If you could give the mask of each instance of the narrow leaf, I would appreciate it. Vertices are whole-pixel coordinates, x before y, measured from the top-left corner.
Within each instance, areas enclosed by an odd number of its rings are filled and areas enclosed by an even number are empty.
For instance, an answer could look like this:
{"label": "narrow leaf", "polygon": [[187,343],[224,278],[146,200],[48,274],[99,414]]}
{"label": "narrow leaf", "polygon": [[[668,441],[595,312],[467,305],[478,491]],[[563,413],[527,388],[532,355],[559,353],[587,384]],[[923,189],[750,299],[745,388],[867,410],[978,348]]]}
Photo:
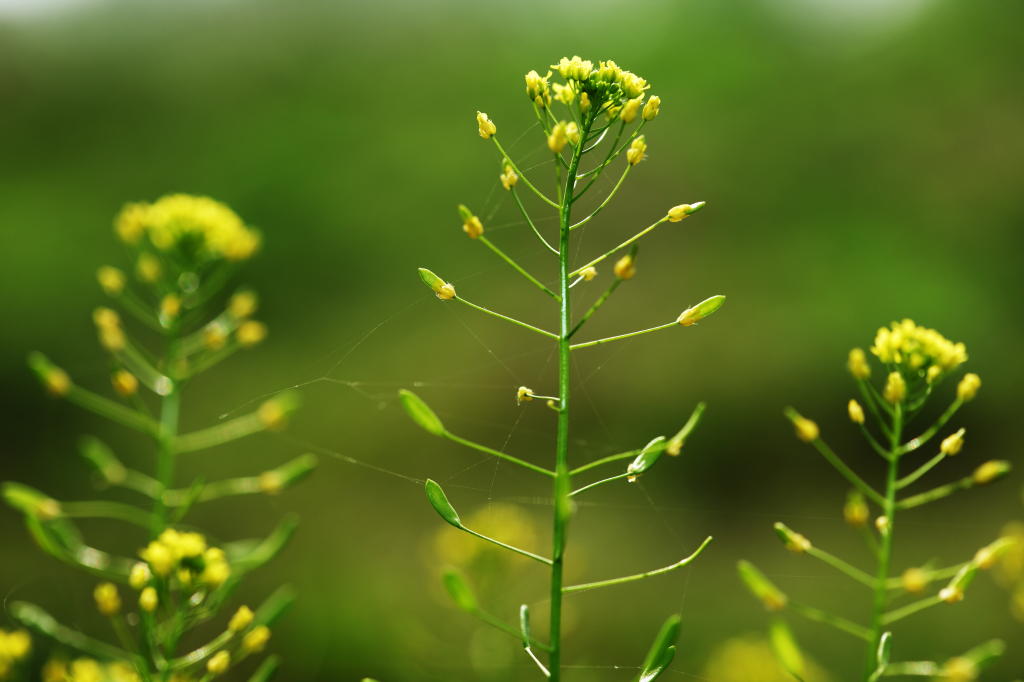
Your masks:
{"label": "narrow leaf", "polygon": [[799,646],[786,622],[781,619],[777,619],[770,625],[769,637],[774,652],[783,668],[797,679],[802,679],[804,672],[804,659]]}
{"label": "narrow leaf", "polygon": [[638,456],[631,462],[627,468],[627,473],[637,475],[644,473],[653,466],[665,450],[663,444],[666,439],[663,435],[652,440],[643,448]]}
{"label": "narrow leaf", "polygon": [[464,579],[458,572],[453,569],[449,569],[444,572],[442,579],[445,588],[456,604],[460,609],[468,613],[474,613],[478,611],[478,603],[475,596]]}
{"label": "narrow leaf", "polygon": [[678,637],[682,617],[678,614],[673,614],[664,622],[645,659],[641,669],[640,682],[647,682],[654,679],[659,675],[672,659],[675,649],[673,645]]}

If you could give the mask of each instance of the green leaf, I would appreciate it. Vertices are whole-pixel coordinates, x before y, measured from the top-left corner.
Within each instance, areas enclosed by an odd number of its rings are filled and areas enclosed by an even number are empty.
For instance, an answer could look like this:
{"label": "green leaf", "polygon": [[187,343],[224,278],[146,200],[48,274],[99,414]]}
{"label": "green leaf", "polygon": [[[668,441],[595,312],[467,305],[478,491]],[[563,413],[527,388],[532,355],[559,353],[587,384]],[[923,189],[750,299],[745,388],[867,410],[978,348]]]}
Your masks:
{"label": "green leaf", "polygon": [[678,614],[673,614],[665,621],[653,642],[641,668],[641,673],[639,677],[639,682],[649,682],[657,678],[669,664],[674,656],[675,650],[674,644],[678,636],[682,617]]}
{"label": "green leaf", "polygon": [[415,394],[405,389],[401,389],[398,394],[403,407],[412,420],[429,433],[436,436],[444,435],[445,430],[441,421],[430,407]]}
{"label": "green leaf", "polygon": [[662,444],[666,440],[664,436],[658,436],[645,445],[637,457],[631,462],[627,468],[627,473],[637,475],[644,473],[654,465],[665,449]]}
{"label": "green leaf", "polygon": [[124,466],[109,447],[95,436],[82,436],[79,442],[79,451],[82,457],[91,464],[97,472],[108,485],[119,485],[125,480],[127,473]]}
{"label": "green leaf", "polygon": [[25,602],[14,602],[9,605],[8,611],[13,618],[29,628],[75,650],[103,660],[131,660],[131,655],[122,649],[92,638],[57,622],[52,616],[37,605]]}
{"label": "green leaf", "polygon": [[754,595],[771,611],[778,611],[785,607],[787,600],[786,596],[752,564],[745,560],[740,560],[737,566],[739,576],[741,580]]}
{"label": "green leaf", "polygon": [[457,513],[448,500],[440,485],[431,479],[427,479],[425,486],[426,494],[430,503],[438,514],[447,522],[454,527],[462,529],[463,526]]}
{"label": "green leaf", "polygon": [[447,569],[442,576],[442,580],[445,588],[456,604],[460,609],[468,613],[474,613],[478,611],[478,603],[475,596],[464,579],[458,572],[453,569]]}
{"label": "green leaf", "polygon": [[237,541],[223,545],[229,563],[232,568],[232,579],[236,573],[243,574],[259,568],[277,556],[291,538],[298,524],[297,516],[293,515],[285,516],[271,534],[262,540],[253,539]]}
{"label": "green leaf", "polygon": [[29,486],[15,482],[4,482],[0,491],[5,501],[11,506],[29,516],[45,519],[51,519],[60,515],[60,507],[58,503],[43,492]]}
{"label": "green leaf", "polygon": [[281,585],[255,610],[252,626],[272,626],[292,605],[296,598],[296,591],[289,585]]}
{"label": "green leaf", "polygon": [[770,625],[769,637],[773,650],[783,668],[797,679],[801,680],[804,673],[804,659],[799,646],[786,622],[781,619],[777,619]]}

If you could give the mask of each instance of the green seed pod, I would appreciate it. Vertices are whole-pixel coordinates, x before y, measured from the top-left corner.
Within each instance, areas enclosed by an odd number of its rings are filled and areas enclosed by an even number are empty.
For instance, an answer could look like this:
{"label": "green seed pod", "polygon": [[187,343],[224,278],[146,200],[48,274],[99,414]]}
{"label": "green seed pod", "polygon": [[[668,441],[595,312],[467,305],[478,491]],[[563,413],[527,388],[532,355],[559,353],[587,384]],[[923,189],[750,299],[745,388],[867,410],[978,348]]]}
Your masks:
{"label": "green seed pod", "polygon": [[61,508],[57,501],[38,490],[16,482],[4,482],[0,491],[5,501],[11,506],[25,514],[43,520],[51,520],[61,515]]}
{"label": "green seed pod", "polygon": [[435,294],[440,300],[449,300],[455,297],[456,294],[454,286],[444,281],[433,272],[425,268],[419,268],[418,271],[420,278]]}
{"label": "green seed pod", "polygon": [[690,326],[699,322],[717,311],[724,303],[726,298],[723,294],[710,297],[686,310],[680,315],[676,322],[683,326]]}
{"label": "green seed pod", "polygon": [[787,602],[787,597],[757,569],[754,565],[742,559],[737,566],[740,578],[751,592],[771,611],[777,611],[783,609]]}
{"label": "green seed pod", "polygon": [[436,436],[444,435],[445,430],[441,421],[429,406],[412,392],[402,388],[399,392],[399,397],[403,407],[413,421],[429,433]]}
{"label": "green seed pod", "polygon": [[635,481],[637,476],[645,472],[653,466],[665,450],[664,443],[666,439],[663,435],[652,440],[643,448],[639,454],[627,467],[627,473],[631,475],[627,478],[631,482]]}
{"label": "green seed pod", "polygon": [[787,623],[781,619],[777,619],[770,625],[769,637],[772,648],[781,665],[790,673],[799,679],[803,676],[804,666],[804,661],[802,653]]}
{"label": "green seed pod", "polygon": [[425,490],[429,501],[437,513],[447,522],[454,527],[462,529],[463,526],[459,517],[453,506],[450,503],[440,485],[431,479],[427,479],[425,486]]}
{"label": "green seed pod", "polygon": [[641,668],[640,682],[649,682],[655,680],[668,666],[674,657],[675,651],[674,644],[678,637],[682,617],[678,614],[673,614],[665,621],[653,642]]}
{"label": "green seed pod", "polygon": [[126,479],[126,469],[108,446],[97,438],[92,436],[83,436],[79,442],[79,451],[82,457],[89,462],[108,485],[118,485]]}
{"label": "green seed pod", "polygon": [[804,536],[794,531],[781,522],[776,522],[773,527],[775,532],[787,549],[796,553],[801,553],[805,552],[811,548],[811,542]]}

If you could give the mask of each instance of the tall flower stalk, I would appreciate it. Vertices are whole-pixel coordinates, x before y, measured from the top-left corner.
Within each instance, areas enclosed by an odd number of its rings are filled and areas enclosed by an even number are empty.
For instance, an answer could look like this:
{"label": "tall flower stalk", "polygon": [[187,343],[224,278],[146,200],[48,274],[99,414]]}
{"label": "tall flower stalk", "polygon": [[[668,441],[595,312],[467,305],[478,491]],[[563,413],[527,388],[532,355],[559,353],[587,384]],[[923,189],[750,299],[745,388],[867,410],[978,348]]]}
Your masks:
{"label": "tall flower stalk", "polygon": [[[121,460],[107,444],[92,436],[82,438],[80,452],[106,487],[123,489],[133,502],[109,500],[61,501],[26,485],[10,482],[3,484],[3,497],[23,514],[30,534],[47,554],[101,579],[93,594],[97,610],[108,619],[112,643],[102,634],[88,634],[62,624],[37,605],[17,601],[9,605],[10,614],[26,626],[53,639],[65,652],[52,659],[43,674],[46,680],[117,680],[123,682],[207,681],[243,666],[243,661],[262,652],[270,636],[269,626],[294,599],[289,587],[280,588],[255,611],[242,604],[228,620],[212,626],[245,575],[272,559],[291,537],[297,522],[287,517],[267,538],[233,541],[216,547],[186,520],[191,509],[204,502],[234,496],[279,493],[309,473],[317,464],[314,455],[304,455],[267,472],[216,481],[197,478],[181,486],[176,471],[178,460],[263,431],[282,428],[297,405],[296,396],[284,392],[268,400],[252,412],[191,432],[181,432],[179,421],[185,390],[193,378],[241,350],[259,344],[268,333],[264,324],[251,318],[259,304],[253,291],[240,290],[229,296],[224,293],[239,265],[256,251],[260,237],[226,206],[208,198],[172,194],[152,203],[127,205],[114,223],[118,234],[134,256],[137,287],[121,269],[105,265],[96,273],[102,290],[140,327],[149,328],[156,344],[134,337],[113,307],[98,307],[93,314],[101,347],[109,354],[112,398],[85,388],[40,353],[32,353],[28,362],[48,392],[149,438],[153,453]],[[122,556],[88,545],[77,525],[78,519],[106,519],[136,528],[138,552],[135,557]],[[269,679],[279,664],[272,655],[247,673],[254,682]],[[208,643],[193,650],[180,650],[186,635],[197,629],[215,634]]]}
{"label": "tall flower stalk", "polygon": [[[846,522],[861,531],[875,564],[871,570],[862,570],[818,546],[780,521],[773,529],[788,550],[817,559],[869,591],[867,626],[789,599],[749,562],[740,562],[740,577],[770,611],[787,611],[836,628],[861,641],[865,648],[865,666],[860,679],[870,682],[885,676],[911,675],[968,681],[976,679],[982,669],[1001,654],[1005,645],[995,639],[942,663],[934,661],[891,662],[892,626],[927,609],[963,601],[965,591],[979,570],[989,569],[1012,544],[1010,538],[1000,538],[978,550],[971,559],[946,566],[914,566],[894,576],[893,565],[897,516],[961,491],[990,483],[1010,472],[1010,462],[995,459],[981,464],[967,477],[911,494],[904,493],[948,458],[959,455],[965,444],[965,428],[946,433],[933,455],[923,461],[917,458],[926,445],[945,431],[948,423],[964,404],[974,399],[982,384],[977,374],[967,373],[958,382],[953,400],[930,425],[909,438],[911,425],[945,381],[968,359],[963,343],[953,343],[935,331],[906,320],[879,329],[871,352],[884,367],[885,377],[880,386],[871,381],[872,368],[865,351],[857,347],[849,353],[848,366],[864,404],[852,398],[847,405],[848,417],[860,430],[869,448],[885,462],[885,476],[880,489],[871,485],[845,463],[821,437],[818,425],[792,408],[785,409],[799,439],[811,445],[852,486],[843,509]],[[795,677],[801,675],[794,643],[779,659]],[[780,619],[773,627],[782,632],[786,627]],[[928,589],[935,582],[943,584],[940,589]],[[872,505],[877,511],[871,525]]]}
{"label": "tall flower stalk", "polygon": [[[649,470],[665,452],[676,456],[699,420],[705,405],[699,404],[683,427],[670,438],[658,437],[643,446],[572,467],[570,449],[572,356],[575,351],[628,339],[651,332],[694,325],[716,311],[726,298],[715,295],[688,309],[669,322],[646,329],[587,341],[576,341],[576,335],[619,287],[635,275],[638,242],[663,223],[679,222],[701,209],[705,202],[676,205],[632,237],[579,265],[572,262],[573,233],[594,219],[616,195],[628,175],[643,160],[647,148],[642,129],[659,114],[661,99],[646,95],[649,85],[644,79],[606,60],[597,64],[574,56],[553,66],[563,82],[553,82],[551,70],[544,77],[534,70],[526,75],[526,92],[553,159],[555,183],[553,196],[544,192],[509,155],[499,140],[496,124],[484,113],[476,114],[479,136],[494,143],[501,165],[500,183],[509,192],[526,225],[540,241],[538,246],[558,259],[554,285],[547,285],[487,238],[482,220],[465,206],[458,207],[465,233],[489,249],[553,302],[557,310],[557,331],[550,331],[481,306],[460,296],[453,285],[426,269],[420,269],[420,278],[442,301],[455,301],[555,342],[558,357],[557,388],[550,396],[523,386],[517,390],[517,402],[542,401],[555,412],[556,432],[553,466],[539,465],[450,433],[435,414],[417,395],[405,390],[399,395],[410,416],[430,433],[509,462],[551,479],[553,493],[552,544],[549,557],[514,547],[466,527],[438,484],[428,479],[425,491],[435,510],[451,525],[544,565],[550,574],[550,601],[547,642],[531,635],[529,607],[522,604],[517,628],[483,610],[465,581],[456,573],[445,573],[445,584],[460,607],[521,640],[524,649],[542,675],[556,682],[563,677],[562,608],[565,595],[639,580],[685,567],[703,551],[710,538],[675,563],[657,570],[577,585],[565,585],[564,574],[568,530],[578,497],[598,487],[624,479],[632,481]],[[680,616],[674,615],[667,620],[643,664],[638,679],[652,681],[666,669],[673,656]],[[582,314],[576,314],[571,301],[574,287],[597,279],[597,267],[619,253],[609,285]],[[622,156],[621,174],[606,196],[582,218],[574,217],[574,208],[606,171],[616,167]],[[558,238],[549,240],[537,225],[521,195],[520,186],[558,216]],[[578,477],[589,471],[629,462],[623,471],[576,487]],[[596,160],[584,169],[584,161],[592,158]]]}

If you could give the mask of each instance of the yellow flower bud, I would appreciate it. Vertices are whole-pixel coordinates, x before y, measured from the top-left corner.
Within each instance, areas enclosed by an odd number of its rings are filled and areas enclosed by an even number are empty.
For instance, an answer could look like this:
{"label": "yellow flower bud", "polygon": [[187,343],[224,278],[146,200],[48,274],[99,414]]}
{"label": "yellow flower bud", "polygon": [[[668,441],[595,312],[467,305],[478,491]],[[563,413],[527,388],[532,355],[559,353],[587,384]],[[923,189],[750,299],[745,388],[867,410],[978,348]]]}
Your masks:
{"label": "yellow flower bud", "polygon": [[162,320],[167,321],[177,318],[181,311],[181,298],[175,294],[167,294],[162,299],[160,303],[160,316]]}
{"label": "yellow flower bud", "polygon": [[281,405],[276,401],[271,399],[260,405],[257,412],[260,420],[266,428],[273,430],[277,430],[283,427],[286,421],[286,415]]}
{"label": "yellow flower bud", "polygon": [[221,675],[229,669],[231,661],[230,652],[222,650],[212,656],[207,663],[207,671],[212,675]]}
{"label": "yellow flower bud", "polygon": [[804,442],[811,442],[817,439],[820,434],[819,428],[815,422],[802,416],[798,416],[793,421],[793,423],[797,437]]}
{"label": "yellow flower bud", "polygon": [[67,395],[72,386],[72,382],[68,374],[62,369],[53,365],[48,364],[40,370],[40,377],[47,392],[54,397],[63,397]]}
{"label": "yellow flower bud", "polygon": [[642,102],[642,97],[628,100],[622,107],[619,116],[620,119],[627,124],[632,122],[636,117],[640,110]]}
{"label": "yellow flower bud", "polygon": [[227,333],[223,325],[217,321],[213,321],[206,326],[202,332],[203,345],[209,350],[214,351],[219,350],[225,346],[228,338]]}
{"label": "yellow flower bud", "polygon": [[176,562],[176,558],[167,546],[159,541],[152,541],[140,552],[140,556],[148,563],[154,573],[160,576],[165,577],[170,574]]}
{"label": "yellow flower bud", "polygon": [[109,308],[103,307],[98,307],[93,312],[93,321],[97,328],[101,330],[112,328],[119,328],[121,323],[120,317],[117,312]]}
{"label": "yellow flower bud", "polygon": [[657,96],[651,96],[648,101],[643,110],[643,119],[647,121],[653,120],[659,114],[661,98]]}
{"label": "yellow flower bud", "polygon": [[964,593],[963,589],[957,586],[948,586],[942,589],[941,589],[938,595],[940,600],[946,603],[952,604],[960,602],[964,599]]}
{"label": "yellow flower bud", "polygon": [[550,71],[542,78],[536,70],[531,70],[525,77],[527,97],[541,108],[549,104],[551,100],[548,81],[551,75]]}
{"label": "yellow flower bud", "polygon": [[265,471],[260,474],[258,481],[261,492],[270,495],[276,495],[282,490],[284,482],[281,475],[275,471]]}
{"label": "yellow flower bud", "polygon": [[141,562],[136,562],[132,567],[129,574],[129,585],[136,590],[142,590],[148,583],[152,576],[149,566],[145,563]]}
{"label": "yellow flower bud", "polygon": [[566,136],[571,144],[578,145],[580,141],[580,133],[578,125],[574,122],[569,122],[566,126]]}
{"label": "yellow flower bud", "polygon": [[854,348],[849,353],[848,362],[847,366],[852,376],[857,379],[867,379],[871,373],[871,369],[868,363],[866,355],[863,349],[859,348]]}
{"label": "yellow flower bud", "polygon": [[635,261],[632,255],[628,254],[618,260],[615,264],[613,270],[616,277],[622,280],[627,280],[633,278],[636,273]]}
{"label": "yellow flower bud", "polygon": [[125,205],[114,221],[115,229],[118,236],[125,242],[129,244],[136,244],[144,231],[148,206],[142,203],[130,203]]}
{"label": "yellow flower bud", "polygon": [[568,127],[566,121],[560,121],[553,126],[552,130],[547,139],[547,144],[550,150],[557,154],[561,152],[569,141],[567,129]]}
{"label": "yellow flower bud", "polygon": [[552,86],[554,93],[554,98],[559,101],[568,106],[574,101],[576,94],[575,89],[569,84],[564,85],[555,82]]}
{"label": "yellow flower bud", "polygon": [[148,586],[143,589],[139,597],[139,607],[146,612],[152,613],[158,607],[159,601],[158,593],[154,587]]}
{"label": "yellow flower bud", "polygon": [[897,372],[892,372],[888,375],[886,384],[883,391],[884,398],[889,402],[895,404],[904,400],[906,396],[906,383],[901,373]]}
{"label": "yellow flower bud", "polygon": [[518,405],[525,401],[533,401],[533,393],[531,389],[525,386],[521,386],[517,389],[516,400]]}
{"label": "yellow flower bud", "polygon": [[264,649],[271,636],[271,632],[269,628],[265,626],[257,626],[244,636],[242,642],[242,649],[247,652],[254,653],[258,653]]}
{"label": "yellow flower bud", "polygon": [[447,301],[455,298],[455,287],[442,279],[426,268],[419,268],[420,278],[427,286],[431,288],[436,296],[443,301]]}
{"label": "yellow flower bud", "polygon": [[232,632],[239,632],[245,629],[253,622],[254,613],[248,606],[242,605],[235,613],[229,621],[228,630]]}
{"label": "yellow flower bud", "polygon": [[942,372],[941,366],[936,365],[931,365],[926,372],[926,380],[928,384],[932,384],[938,379]]}
{"label": "yellow flower bud", "polygon": [[123,291],[125,284],[125,275],[120,269],[110,266],[101,266],[97,272],[97,279],[102,289],[108,296],[115,297],[120,295]]}
{"label": "yellow flower bud", "polygon": [[795,553],[803,553],[811,549],[812,545],[810,541],[804,536],[792,530],[782,523],[778,522],[774,524],[774,530],[787,549]]}
{"label": "yellow flower bud", "polygon": [[210,561],[208,560],[201,577],[202,581],[207,584],[215,587],[221,585],[229,578],[231,573],[230,568],[226,561]]}
{"label": "yellow flower bud", "polygon": [[507,190],[511,190],[516,184],[519,177],[513,168],[511,164],[506,161],[503,167],[503,171],[499,178],[504,189]]}
{"label": "yellow flower bud", "polygon": [[972,475],[975,484],[980,485],[988,484],[1009,473],[1012,467],[1009,461],[1002,460],[991,460],[984,463],[975,470]]}
{"label": "yellow flower bud", "polygon": [[890,529],[891,525],[888,516],[882,515],[875,518],[875,525],[876,529],[880,534],[884,535],[888,533]]}
{"label": "yellow flower bud", "polygon": [[478,130],[481,137],[485,140],[496,134],[496,126],[489,118],[487,114],[478,111],[476,118],[478,125]]}
{"label": "yellow flower bud", "polygon": [[161,276],[162,270],[159,260],[155,256],[145,253],[140,255],[136,263],[136,273],[140,280],[147,283],[153,283]]}
{"label": "yellow flower bud", "polygon": [[584,281],[591,281],[597,276],[598,272],[596,268],[592,266],[590,266],[580,271],[580,275]]}
{"label": "yellow flower bud", "polygon": [[249,320],[242,323],[236,331],[236,339],[242,347],[251,347],[256,345],[263,341],[267,335],[267,328],[265,324],[258,321]]}
{"label": "yellow flower bud", "polygon": [[865,420],[865,415],[862,407],[856,400],[851,399],[848,404],[848,414],[852,422],[859,424],[863,424]]}
{"label": "yellow flower bud", "polygon": [[957,388],[957,398],[965,402],[973,400],[981,386],[981,381],[979,376],[974,373],[967,373],[960,381]]}
{"label": "yellow flower bud", "polygon": [[856,527],[861,527],[865,526],[868,520],[870,511],[861,493],[857,491],[851,491],[848,495],[843,511],[844,519],[849,525]]}
{"label": "yellow flower bud", "polygon": [[674,206],[668,211],[667,215],[669,222],[679,222],[694,213],[702,209],[707,203],[703,201],[692,204],[682,204]]}
{"label": "yellow flower bud", "polygon": [[484,233],[484,228],[480,220],[477,216],[473,215],[468,218],[463,224],[463,230],[471,239],[476,239]]}
{"label": "yellow flower bud", "polygon": [[964,439],[965,429],[961,427],[958,431],[943,439],[940,446],[940,452],[949,456],[954,456],[960,452],[964,443]]}
{"label": "yellow flower bud", "polygon": [[642,161],[645,155],[647,147],[644,136],[639,136],[633,141],[628,149],[626,154],[629,165],[635,165]]}
{"label": "yellow flower bud", "polygon": [[241,291],[234,294],[229,301],[227,309],[229,314],[236,319],[241,319],[249,317],[256,312],[258,305],[258,299],[255,293],[248,291]]}
{"label": "yellow flower bud", "polygon": [[916,594],[924,591],[930,582],[930,577],[928,573],[920,568],[913,567],[906,570],[901,577],[901,585],[906,592]]}
{"label": "yellow flower bud", "polygon": [[94,597],[97,608],[102,615],[111,616],[117,614],[121,608],[121,600],[116,587],[113,583],[106,582],[98,585],[94,590]]}
{"label": "yellow flower bud", "polygon": [[579,105],[581,112],[586,112],[590,109],[591,103],[587,92],[581,92],[579,99]]}
{"label": "yellow flower bud", "polygon": [[944,682],[973,682],[978,679],[979,672],[976,663],[965,657],[955,657],[945,662],[938,678]]}
{"label": "yellow flower bud", "polygon": [[127,397],[135,394],[138,389],[138,380],[134,375],[127,371],[122,369],[114,372],[111,377],[111,382],[114,389],[119,395]]}

